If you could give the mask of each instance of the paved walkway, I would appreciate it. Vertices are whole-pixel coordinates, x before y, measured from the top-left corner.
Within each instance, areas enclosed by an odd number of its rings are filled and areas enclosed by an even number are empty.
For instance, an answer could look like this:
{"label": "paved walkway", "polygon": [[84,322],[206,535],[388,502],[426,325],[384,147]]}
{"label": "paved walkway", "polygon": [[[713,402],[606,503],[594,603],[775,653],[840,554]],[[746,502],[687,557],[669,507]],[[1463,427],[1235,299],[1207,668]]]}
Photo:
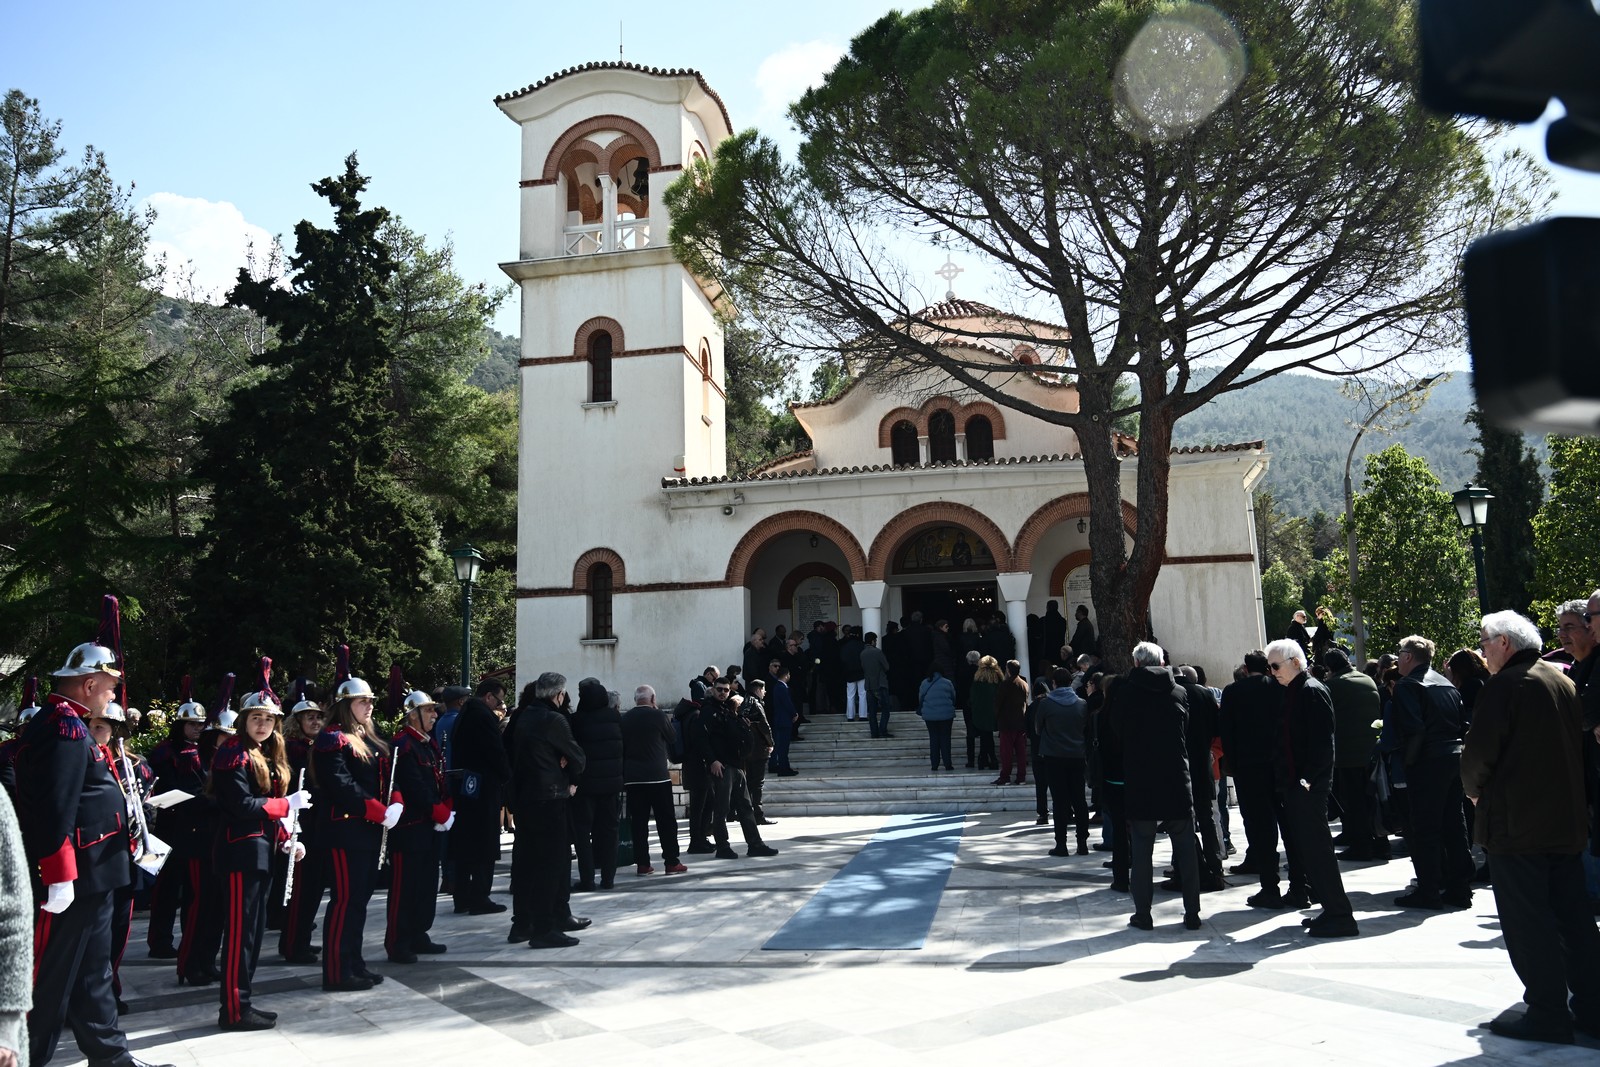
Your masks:
{"label": "paved walkway", "polygon": [[[1343,868],[1364,936],[1324,942],[1302,936],[1297,912],[1260,912],[1245,906],[1249,884],[1203,897],[1204,929],[1185,932],[1176,894],[1158,894],[1153,933],[1128,929],[1129,898],[1110,892],[1102,854],[1049,858],[1050,833],[1014,813],[969,815],[960,850],[926,945],[916,952],[763,952],[762,944],[870,838],[887,817],[785,818],[767,837],[783,853],[774,859],[698,860],[686,876],[639,878],[625,868],[613,892],[574,896],[575,908],[596,920],[576,948],[553,951],[506,945],[504,917],[441,916],[433,932],[451,951],[407,968],[383,960],[379,905],[367,930],[368,962],[390,979],[367,993],[323,995],[316,968],[283,966],[269,949],[257,976],[257,1005],[282,1013],[276,1031],[228,1036],[215,1031],[216,990],[177,988],[170,963],[144,960],[141,918],[122,973],[133,1012],[124,1019],[137,1055],[177,1064],[390,1066],[457,1063],[617,1064],[667,1060],[693,1064],[961,1064],[970,1067],[1060,1062],[1302,1065],[1600,1064],[1600,1042],[1565,1048],[1506,1041],[1479,1026],[1521,996],[1498,935],[1491,894],[1482,890],[1472,911],[1440,914],[1402,912],[1387,903],[1411,878],[1407,861]],[[55,1063],[75,1063],[70,1035]]]}

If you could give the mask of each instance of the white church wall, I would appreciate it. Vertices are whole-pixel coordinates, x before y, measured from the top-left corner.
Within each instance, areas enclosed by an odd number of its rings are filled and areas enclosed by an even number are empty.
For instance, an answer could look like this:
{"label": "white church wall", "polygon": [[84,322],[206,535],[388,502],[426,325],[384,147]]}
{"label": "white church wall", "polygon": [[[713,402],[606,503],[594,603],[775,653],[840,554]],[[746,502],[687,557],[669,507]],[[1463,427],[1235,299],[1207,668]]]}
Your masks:
{"label": "white church wall", "polygon": [[1195,663],[1204,667],[1210,684],[1222,686],[1231,681],[1231,673],[1246,651],[1264,646],[1265,638],[1258,600],[1259,582],[1253,562],[1175,565],[1163,568],[1151,597],[1151,613],[1157,640],[1175,663]]}

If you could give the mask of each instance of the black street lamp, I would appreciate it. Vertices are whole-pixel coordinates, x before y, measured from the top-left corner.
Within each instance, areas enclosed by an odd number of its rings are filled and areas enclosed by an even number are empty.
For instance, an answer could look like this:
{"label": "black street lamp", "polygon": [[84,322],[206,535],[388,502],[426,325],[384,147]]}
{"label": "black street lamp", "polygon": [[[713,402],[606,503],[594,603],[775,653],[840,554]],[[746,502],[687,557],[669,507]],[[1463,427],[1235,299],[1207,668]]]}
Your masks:
{"label": "black street lamp", "polygon": [[454,564],[456,576],[462,587],[461,685],[470,688],[471,640],[470,633],[471,605],[471,590],[478,576],[485,557],[468,543],[450,553]]}
{"label": "black street lamp", "polygon": [[1458,519],[1463,527],[1469,530],[1474,554],[1476,584],[1480,616],[1488,612],[1484,575],[1484,550],[1481,530],[1486,523],[1489,501],[1494,499],[1487,488],[1470,484],[1452,495]]}

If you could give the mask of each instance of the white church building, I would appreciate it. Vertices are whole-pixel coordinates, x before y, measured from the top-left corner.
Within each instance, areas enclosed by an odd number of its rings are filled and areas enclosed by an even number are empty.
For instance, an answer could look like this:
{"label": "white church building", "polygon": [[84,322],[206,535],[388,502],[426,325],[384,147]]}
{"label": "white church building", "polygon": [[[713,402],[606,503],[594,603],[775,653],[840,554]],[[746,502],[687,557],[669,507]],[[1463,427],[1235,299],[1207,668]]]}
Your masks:
{"label": "white church building", "polygon": [[[753,628],[805,630],[819,617],[883,632],[883,623],[921,609],[929,621],[1004,613],[1025,656],[1027,618],[1059,600],[1068,619],[1088,598],[1087,481],[1071,430],[995,405],[930,371],[882,385],[862,378],[828,402],[794,407],[812,447],[742,476],[726,471],[723,341],[711,291],[673,257],[661,192],[693,160],[707,157],[733,131],[725,106],[699,73],[612,62],[566,70],[495,101],[522,130],[518,258],[501,266],[521,286],[520,441],[516,666],[519,683],[553,668],[573,679],[593,675],[627,695],[637,683],[653,684],[666,705],[704,665],[734,663]],[[1175,450],[1172,459],[1168,545],[1150,607],[1152,631],[1177,662],[1196,662],[1222,684],[1244,651],[1264,644],[1251,493],[1267,469],[1262,441]],[[960,333],[966,357],[980,351],[1013,390],[1045,409],[1074,411],[1078,394],[1050,352],[1051,328],[1034,323],[1038,344],[983,340],[986,328],[1015,337],[1018,319],[954,296],[918,317]],[[1137,444],[1127,441],[1122,485],[1136,485]],[[1130,537],[1135,511],[1125,498],[1124,519]]]}

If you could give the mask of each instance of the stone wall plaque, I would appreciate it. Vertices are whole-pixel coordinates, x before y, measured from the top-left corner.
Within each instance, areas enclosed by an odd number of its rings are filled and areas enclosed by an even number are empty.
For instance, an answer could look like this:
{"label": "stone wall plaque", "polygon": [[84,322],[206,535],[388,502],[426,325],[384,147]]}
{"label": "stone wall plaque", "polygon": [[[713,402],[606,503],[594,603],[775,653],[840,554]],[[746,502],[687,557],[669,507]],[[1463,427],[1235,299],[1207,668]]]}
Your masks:
{"label": "stone wall plaque", "polygon": [[1094,623],[1098,632],[1097,616],[1091,599],[1089,566],[1085,565],[1073,569],[1067,576],[1063,593],[1064,613],[1068,621],[1068,640],[1076,624],[1076,609],[1080,604],[1088,608],[1090,621]]}
{"label": "stone wall plaque", "polygon": [[814,577],[803,580],[796,589],[792,603],[793,632],[798,635],[808,634],[816,621],[837,622],[839,618],[839,592],[834,583],[822,577]]}

